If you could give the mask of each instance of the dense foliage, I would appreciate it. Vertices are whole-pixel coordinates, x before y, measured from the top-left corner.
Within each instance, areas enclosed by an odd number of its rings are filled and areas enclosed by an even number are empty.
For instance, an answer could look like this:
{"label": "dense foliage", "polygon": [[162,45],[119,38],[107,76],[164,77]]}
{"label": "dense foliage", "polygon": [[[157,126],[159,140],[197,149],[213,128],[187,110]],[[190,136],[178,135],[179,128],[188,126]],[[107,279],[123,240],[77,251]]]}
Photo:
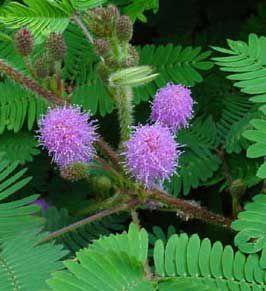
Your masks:
{"label": "dense foliage", "polygon": [[0,291],[65,290],[69,291],[88,290],[158,290],[162,291],[175,290],[266,290],[266,159],[266,33],[265,29],[266,5],[255,1],[227,1],[226,8],[216,1],[206,1],[205,6],[195,0],[181,1],[180,7],[169,0],[2,0],[0,6]]}

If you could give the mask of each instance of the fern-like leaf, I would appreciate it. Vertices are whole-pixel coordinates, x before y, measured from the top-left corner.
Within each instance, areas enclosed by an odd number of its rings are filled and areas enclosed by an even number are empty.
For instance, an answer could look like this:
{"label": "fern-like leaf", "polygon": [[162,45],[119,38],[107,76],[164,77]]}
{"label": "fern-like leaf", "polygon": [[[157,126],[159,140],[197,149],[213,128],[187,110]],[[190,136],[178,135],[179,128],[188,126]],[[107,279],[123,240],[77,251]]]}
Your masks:
{"label": "fern-like leaf", "polygon": [[28,130],[31,130],[36,123],[36,122],[40,117],[41,114],[45,113],[48,105],[46,100],[40,97],[39,97],[18,85],[10,81],[0,83],[0,134],[4,132],[5,129],[12,131],[16,134],[23,126],[26,122]]}
{"label": "fern-like leaf", "polygon": [[266,267],[266,226],[265,219],[266,201],[266,197],[264,194],[260,194],[253,197],[252,202],[246,204],[244,211],[240,212],[237,219],[232,224],[232,228],[238,232],[235,238],[235,243],[238,248],[242,251],[246,253],[256,253],[262,251],[263,255],[261,258],[261,263],[265,269]]}
{"label": "fern-like leaf", "polygon": [[175,46],[171,45],[161,46],[147,45],[139,50],[140,56],[140,65],[149,65],[154,66],[159,74],[159,76],[156,80],[145,86],[135,89],[136,96],[135,97],[135,101],[138,105],[141,101],[146,101],[154,95],[157,89],[165,85],[169,82],[180,83],[189,86],[193,86],[203,80],[202,75],[197,71],[208,70],[213,66],[212,62],[205,60],[210,56],[210,52],[201,53],[201,48],[195,48],[189,47],[183,48],[180,46]]}
{"label": "fern-like leaf", "polygon": [[154,255],[155,271],[157,275],[169,280],[174,285],[177,278],[185,278],[193,284],[195,282],[200,282],[212,290],[219,290],[223,291],[230,290],[265,290],[265,271],[260,268],[259,261],[259,257],[255,254],[247,256],[238,251],[235,254],[231,246],[224,247],[219,241],[212,244],[209,239],[205,239],[201,240],[197,234],[190,237],[185,234],[180,235],[174,235],[170,238],[165,246],[161,240],[157,241],[154,250]]}
{"label": "fern-like leaf", "polygon": [[[244,133],[244,137],[254,142],[254,144],[250,146],[247,153],[248,157],[252,158],[265,157],[266,153],[266,145],[265,141],[266,135],[265,129],[266,131],[266,121],[262,119],[253,119],[251,122],[252,126],[253,124],[254,129],[245,131]],[[264,162],[260,167],[257,173],[258,177],[262,178],[262,179],[266,178],[266,162]]]}
{"label": "fern-like leaf", "polygon": [[144,13],[147,10],[152,10],[154,14],[158,11],[159,7],[159,0],[121,0],[113,0],[115,1],[110,1],[115,3],[121,7],[123,13],[128,15],[134,21],[138,19],[139,20],[143,22],[147,22],[147,19]]}
{"label": "fern-like leaf", "polygon": [[[86,249],[81,250],[77,254],[77,262],[71,261],[66,261],[65,265],[68,270],[61,272],[56,272],[53,278],[47,282],[54,290],[58,291],[67,289],[70,290],[102,291],[117,290],[151,291],[160,290],[176,290],[174,289],[166,289],[170,282],[163,281],[158,284],[157,279],[152,281],[145,271],[146,265],[148,245],[148,233],[143,229],[140,230],[136,225],[131,224],[128,233],[124,233],[119,235],[112,235],[108,237],[104,237],[96,241]],[[177,290],[191,290],[197,286],[197,291],[214,290],[205,286],[200,282],[192,282],[182,278],[177,278],[172,286],[183,288]]]}
{"label": "fern-like leaf", "polygon": [[228,79],[233,80],[236,87],[240,88],[242,92],[249,94],[260,94],[266,92],[266,60],[264,52],[266,48],[266,37],[258,37],[254,34],[250,34],[248,43],[241,41],[235,41],[229,40],[227,41],[230,49],[224,49],[217,47],[212,47],[216,50],[222,53],[229,55],[225,57],[219,57],[213,58],[218,66],[220,66],[222,71],[229,72]]}
{"label": "fern-like leaf", "polygon": [[24,177],[26,170],[24,169],[14,172],[18,166],[18,162],[10,162],[1,158],[0,165],[0,202],[2,202],[0,205],[0,241],[8,240],[16,236],[20,232],[29,230],[35,227],[40,227],[42,219],[37,216],[32,216],[39,211],[39,207],[30,204],[37,199],[38,195],[33,195],[28,197],[21,200],[16,200],[9,202],[3,202],[8,198],[9,198],[17,192],[26,185],[32,179],[28,177]]}
{"label": "fern-like leaf", "polygon": [[75,10],[83,11],[84,10],[91,9],[106,3],[108,1],[106,0],[70,0],[72,5]]}
{"label": "fern-like leaf", "polygon": [[[264,52],[266,48],[266,37],[258,37],[254,34],[250,34],[248,43],[241,41],[236,41],[228,40],[229,49],[215,47],[213,48],[220,52],[230,56],[213,58],[223,71],[230,72],[229,79],[233,80],[236,87],[240,88],[242,92],[253,95],[256,95],[250,99],[256,103],[263,103],[265,104],[266,100],[265,96],[266,92],[266,60]],[[265,105],[260,110],[265,114],[259,119],[252,119],[250,123],[256,129],[245,131],[243,135],[249,140],[255,142],[248,150],[248,157],[254,158],[265,156],[266,149],[264,139],[266,127],[266,123],[264,122],[266,110],[265,111]],[[261,178],[266,178],[266,164],[265,161],[259,169],[257,175]]]}
{"label": "fern-like leaf", "polygon": [[66,42],[67,48],[67,53],[64,64],[64,78],[78,85],[83,85],[87,83],[90,77],[90,75],[94,70],[94,66],[97,61],[97,58],[94,52],[92,47],[84,37],[84,35],[80,28],[72,23],[71,22],[64,33],[64,37]]}
{"label": "fern-like leaf", "polygon": [[34,156],[38,155],[40,152],[38,148],[37,147],[37,142],[36,138],[33,133],[25,131],[20,131],[19,133],[15,134],[11,132],[5,132],[4,134],[0,135],[0,152],[5,152],[8,157],[9,161],[17,161],[22,164],[26,162],[28,162],[32,161]]}
{"label": "fern-like leaf", "polygon": [[184,146],[184,152],[181,156],[180,161],[180,167],[169,183],[166,184],[171,194],[177,196],[182,191],[183,195],[188,195],[191,189],[192,188],[196,188],[203,182],[210,178],[219,167],[221,161],[213,151],[217,142],[217,134],[215,124],[211,118],[207,119],[198,118],[191,126],[191,128],[180,131],[177,137],[179,143]]}
{"label": "fern-like leaf", "polygon": [[54,278],[48,281],[53,290],[65,290],[65,288],[73,288],[70,290],[79,290],[83,288],[85,290],[101,290],[105,291],[116,289],[120,290],[127,289],[139,291],[145,291],[154,290],[152,283],[145,278],[144,263],[147,258],[148,242],[148,236],[145,230],[139,231],[136,225],[131,225],[128,234],[124,234],[102,238],[98,240],[88,248],[82,250],[77,253],[77,258],[79,262],[67,261],[64,263],[69,271],[59,272],[54,274]]}
{"label": "fern-like leaf", "polygon": [[18,29],[22,27],[26,27],[30,29],[34,34],[37,39],[41,39],[45,36],[52,32],[63,32],[69,24],[71,14],[67,14],[65,9],[62,9],[55,5],[53,5],[53,1],[43,0],[24,0],[22,4],[17,2],[12,2],[0,10],[0,21],[7,27],[14,29]]}
{"label": "fern-like leaf", "polygon": [[2,243],[0,255],[0,270],[1,290],[10,291],[19,290],[23,291],[38,290],[43,290],[47,288],[46,281],[50,276],[51,272],[53,272],[62,269],[63,265],[60,260],[66,255],[66,251],[62,251],[62,246],[49,243],[37,246],[36,243],[43,238],[43,235],[39,235],[37,230],[31,230],[30,232],[22,233],[14,238]]}
{"label": "fern-like leaf", "polygon": [[94,114],[98,112],[103,116],[107,114],[112,112],[114,108],[114,103],[109,94],[103,83],[96,74],[92,74],[89,82],[85,85],[76,88],[72,95],[72,103],[82,105],[84,109],[89,110]]}

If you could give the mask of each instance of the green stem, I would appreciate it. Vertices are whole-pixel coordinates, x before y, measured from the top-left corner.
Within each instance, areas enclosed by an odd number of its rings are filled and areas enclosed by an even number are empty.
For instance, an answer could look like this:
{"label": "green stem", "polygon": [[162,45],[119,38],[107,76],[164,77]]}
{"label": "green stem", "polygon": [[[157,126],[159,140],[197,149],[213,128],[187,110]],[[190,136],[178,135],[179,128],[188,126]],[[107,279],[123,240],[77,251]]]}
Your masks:
{"label": "green stem", "polygon": [[132,124],[133,126],[133,110],[132,101],[133,93],[131,88],[127,87],[126,88],[122,88],[116,89],[115,94],[115,99],[117,103],[118,114],[120,126],[120,148],[122,147],[124,142],[128,140],[130,138],[131,128]]}
{"label": "green stem", "polygon": [[31,60],[29,56],[25,56],[24,58],[24,62],[26,67],[30,73],[32,77],[36,78],[34,77],[36,77],[32,64]]}
{"label": "green stem", "polygon": [[234,197],[232,197],[232,209],[233,219],[236,219],[237,217],[237,215],[239,211],[239,199],[238,199]]}
{"label": "green stem", "polygon": [[139,216],[136,210],[137,209],[131,209],[131,214],[132,222],[135,223],[138,227],[140,230],[141,226]]}
{"label": "green stem", "polygon": [[57,89],[57,95],[60,96],[62,95],[63,91],[63,86],[61,78],[61,62],[59,61],[58,60],[55,64],[55,70]]}
{"label": "green stem", "polygon": [[75,230],[83,226],[105,217],[119,212],[126,211],[138,205],[139,201],[135,199],[134,199],[125,204],[119,205],[115,207],[108,209],[102,211],[96,214],[74,223],[68,226],[62,228],[56,231],[51,233],[36,244],[37,245],[39,245],[55,239],[59,237]]}

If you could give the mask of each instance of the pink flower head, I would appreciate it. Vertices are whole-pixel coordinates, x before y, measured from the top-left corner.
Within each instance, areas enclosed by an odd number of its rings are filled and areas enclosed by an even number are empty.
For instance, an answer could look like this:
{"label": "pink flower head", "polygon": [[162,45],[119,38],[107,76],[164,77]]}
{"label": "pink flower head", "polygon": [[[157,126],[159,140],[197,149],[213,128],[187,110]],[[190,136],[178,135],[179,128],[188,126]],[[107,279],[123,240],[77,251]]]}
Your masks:
{"label": "pink flower head", "polygon": [[193,114],[193,106],[194,102],[191,96],[191,90],[181,85],[177,85],[169,83],[166,87],[160,89],[157,93],[153,102],[152,109],[151,117],[152,121],[161,123],[163,125],[167,126],[173,133],[180,129],[184,127],[188,126],[188,121],[192,118]]}
{"label": "pink flower head", "polygon": [[95,152],[93,145],[93,143],[96,139],[95,125],[90,121],[90,114],[81,112],[80,107],[66,106],[62,107],[51,108],[46,115],[39,121],[39,143],[44,146],[52,157],[54,162],[57,163],[60,168],[62,168],[75,163],[86,163],[90,162]]}
{"label": "pink flower head", "polygon": [[130,139],[126,144],[126,150],[125,154],[127,167],[130,173],[147,187],[149,188],[155,185],[156,181],[160,183],[169,178],[174,172],[178,164],[178,159],[181,152],[178,149],[178,145],[167,127],[165,127],[159,124],[150,125],[140,126],[136,128]]}

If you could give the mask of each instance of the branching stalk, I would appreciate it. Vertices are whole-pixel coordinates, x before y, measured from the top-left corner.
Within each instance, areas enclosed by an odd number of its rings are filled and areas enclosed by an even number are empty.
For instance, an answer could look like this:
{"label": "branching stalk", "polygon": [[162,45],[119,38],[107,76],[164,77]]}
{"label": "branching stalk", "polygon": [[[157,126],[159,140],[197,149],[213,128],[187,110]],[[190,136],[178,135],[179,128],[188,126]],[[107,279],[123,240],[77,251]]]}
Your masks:
{"label": "branching stalk", "polygon": [[70,225],[51,233],[39,242],[38,241],[37,245],[45,243],[49,241],[57,238],[65,234],[73,231],[81,227],[90,223],[98,220],[110,215],[120,212],[128,210],[138,205],[139,201],[136,199],[134,199],[125,204],[120,205],[115,207],[104,210],[94,215],[88,217],[84,219]]}
{"label": "branching stalk", "polygon": [[230,227],[232,221],[229,219],[217,214],[213,213],[209,211],[205,208],[192,204],[185,200],[172,197],[166,193],[160,190],[155,189],[155,190],[150,191],[150,195],[156,199],[170,206],[172,205],[175,206],[186,215],[190,218],[192,219],[196,219],[209,223],[222,226],[227,228],[231,228]]}
{"label": "branching stalk", "polygon": [[[220,215],[215,214],[202,207],[193,205],[186,201],[181,199],[177,199],[168,195],[167,193],[157,190],[150,191],[143,191],[147,198],[163,202],[169,206],[174,206],[179,209],[191,218],[199,219],[208,223],[229,227],[231,223],[231,220]],[[61,105],[66,103],[66,101],[61,99],[53,93],[40,86],[36,81],[30,79],[20,72],[0,60],[0,70],[8,76],[20,84],[43,97],[54,104]],[[121,211],[129,209],[139,204],[141,201],[133,199],[129,204],[125,204],[112,208],[103,211],[60,230],[55,232],[48,236],[48,238],[44,240],[44,242],[76,229],[86,224],[109,215]],[[107,144],[102,139],[98,139],[97,145],[104,155],[109,158],[112,163],[112,166],[118,171],[122,170],[118,154]]]}
{"label": "branching stalk", "polygon": [[26,76],[22,73],[18,71],[14,68],[5,63],[4,61],[0,59],[0,71],[4,73],[9,77],[26,88],[34,92],[48,100],[48,101],[59,105],[64,105],[65,101],[61,99],[56,95],[52,92],[47,90],[42,87],[34,80]]}

